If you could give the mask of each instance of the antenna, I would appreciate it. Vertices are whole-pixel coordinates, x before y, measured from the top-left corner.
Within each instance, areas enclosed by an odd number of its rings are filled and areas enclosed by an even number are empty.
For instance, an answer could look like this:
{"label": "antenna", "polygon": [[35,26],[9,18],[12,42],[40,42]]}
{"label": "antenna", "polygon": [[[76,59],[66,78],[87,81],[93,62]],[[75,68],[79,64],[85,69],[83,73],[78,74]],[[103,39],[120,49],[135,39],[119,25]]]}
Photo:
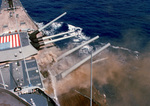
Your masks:
{"label": "antenna", "polygon": [[91,68],[90,73],[91,71],[90,76],[90,81],[91,85],[89,86],[91,86],[90,91],[90,106],[92,106],[92,81],[93,83],[92,78],[92,50],[90,54],[91,54],[91,60],[90,65],[91,63]]}

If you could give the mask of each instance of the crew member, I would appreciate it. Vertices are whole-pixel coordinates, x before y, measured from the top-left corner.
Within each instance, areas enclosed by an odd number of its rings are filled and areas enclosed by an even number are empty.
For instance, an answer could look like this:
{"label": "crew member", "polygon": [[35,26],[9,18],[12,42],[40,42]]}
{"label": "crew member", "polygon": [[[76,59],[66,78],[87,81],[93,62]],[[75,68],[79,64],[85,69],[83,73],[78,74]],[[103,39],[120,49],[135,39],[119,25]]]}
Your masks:
{"label": "crew member", "polygon": [[13,1],[12,0],[8,0],[9,8],[11,8],[12,10],[13,6]]}

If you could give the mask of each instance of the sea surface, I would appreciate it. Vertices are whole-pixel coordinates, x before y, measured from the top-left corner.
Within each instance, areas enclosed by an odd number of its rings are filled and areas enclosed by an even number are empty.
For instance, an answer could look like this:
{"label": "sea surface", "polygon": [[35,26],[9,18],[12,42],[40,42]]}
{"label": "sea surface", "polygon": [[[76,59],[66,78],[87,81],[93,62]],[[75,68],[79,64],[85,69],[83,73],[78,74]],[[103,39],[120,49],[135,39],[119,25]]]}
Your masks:
{"label": "sea surface", "polygon": [[[107,99],[110,106],[148,106],[150,102],[148,99],[150,98],[150,90],[149,92],[150,84],[149,85],[150,79],[148,75],[150,75],[149,69],[150,59],[150,54],[149,56],[150,48],[150,0],[31,0],[21,0],[24,7],[27,11],[30,16],[34,21],[40,25],[44,25],[58,16],[63,13],[67,11],[67,15],[57,21],[57,28],[54,28],[54,26],[50,26],[53,28],[53,33],[60,31],[67,30],[66,25],[71,25],[75,27],[79,27],[82,28],[82,36],[84,40],[95,37],[95,36],[99,35],[100,38],[91,45],[96,46],[101,46],[107,43],[111,43],[111,47],[108,50],[112,53],[109,53],[113,55],[111,59],[112,65],[108,65],[107,70],[110,70],[114,68],[113,73],[115,77],[110,76],[106,73],[110,79],[104,84],[98,85],[98,81],[95,81],[95,84],[100,91],[106,94]],[[68,44],[63,42],[65,44],[58,44],[62,48]],[[58,25],[64,26],[58,30]],[[77,40],[68,41],[73,43]],[[116,70],[122,72],[117,73]]]}
{"label": "sea surface", "polygon": [[148,0],[95,0],[32,0],[34,1],[26,0],[21,0],[22,3],[25,8],[34,21],[38,22],[42,22],[45,24],[61,14],[65,12],[68,14],[58,21],[73,25],[77,27],[81,27],[86,36],[93,37],[97,35],[101,36],[100,37],[99,42],[103,42],[104,43],[109,42],[113,45],[117,46],[121,46],[132,50],[141,52],[146,51],[149,49],[150,33],[150,5],[149,7],[150,1]]}

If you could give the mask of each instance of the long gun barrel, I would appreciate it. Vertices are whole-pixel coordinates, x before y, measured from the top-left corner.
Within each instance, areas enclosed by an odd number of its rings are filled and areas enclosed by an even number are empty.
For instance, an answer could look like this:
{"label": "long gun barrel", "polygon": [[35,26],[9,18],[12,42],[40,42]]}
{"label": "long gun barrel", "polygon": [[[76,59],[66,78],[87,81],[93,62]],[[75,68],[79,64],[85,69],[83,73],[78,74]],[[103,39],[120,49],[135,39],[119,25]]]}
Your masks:
{"label": "long gun barrel", "polygon": [[[56,79],[59,80],[65,77],[74,70],[78,68],[80,66],[91,58],[91,56],[88,56],[88,57],[84,59],[78,63],[76,64],[72,67],[65,71],[61,73],[56,76]],[[95,56],[96,55],[105,49],[110,46],[110,43],[107,44],[100,49],[93,53],[92,52],[92,56]]]}
{"label": "long gun barrel", "polygon": [[43,42],[42,41],[40,45],[42,46],[43,45],[47,45],[47,44],[56,42],[62,40],[70,38],[75,36],[77,35],[73,35],[71,36],[67,36],[60,38],[48,41]]}
{"label": "long gun barrel", "polygon": [[63,13],[63,14],[54,19],[50,22],[41,28],[37,30],[40,31],[44,29],[54,22],[59,19],[65,15],[66,15],[66,12]]}
{"label": "long gun barrel", "polygon": [[84,46],[95,40],[99,38],[99,36],[97,36],[84,43],[76,47],[65,53],[57,58],[57,61],[70,54]]}
{"label": "long gun barrel", "polygon": [[42,38],[38,38],[38,41],[43,41],[47,39],[50,39],[55,37],[62,36],[66,34],[68,34],[73,32],[75,31],[67,31],[69,32],[65,32],[54,35],[48,36]]}
{"label": "long gun barrel", "polygon": [[39,32],[47,27],[54,22],[62,17],[66,14],[66,12],[64,13],[51,21],[47,24],[41,28],[37,30],[30,34],[29,33],[30,38],[29,36],[30,40],[34,41],[35,38],[36,40],[36,36]]}

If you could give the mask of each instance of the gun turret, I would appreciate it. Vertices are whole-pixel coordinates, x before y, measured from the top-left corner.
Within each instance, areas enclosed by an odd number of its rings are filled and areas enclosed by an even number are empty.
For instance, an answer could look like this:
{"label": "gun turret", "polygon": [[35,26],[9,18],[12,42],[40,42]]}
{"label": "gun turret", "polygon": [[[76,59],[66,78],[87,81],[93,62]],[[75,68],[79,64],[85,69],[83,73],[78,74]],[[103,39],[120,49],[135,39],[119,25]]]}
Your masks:
{"label": "gun turret", "polygon": [[29,33],[29,38],[32,42],[37,43],[38,41],[36,36],[39,32],[40,34],[40,30],[41,31],[47,27],[51,24],[65,15],[66,15],[66,12],[62,14],[56,18],[51,21],[41,28],[39,28],[39,29],[35,31],[30,34]]}
{"label": "gun turret", "polygon": [[73,37],[77,36],[75,35],[71,35],[73,36],[67,36],[56,39],[52,40],[39,42],[37,43],[31,42],[32,45],[37,49],[38,49],[42,46],[52,43],[57,42],[61,40],[67,39]]}

